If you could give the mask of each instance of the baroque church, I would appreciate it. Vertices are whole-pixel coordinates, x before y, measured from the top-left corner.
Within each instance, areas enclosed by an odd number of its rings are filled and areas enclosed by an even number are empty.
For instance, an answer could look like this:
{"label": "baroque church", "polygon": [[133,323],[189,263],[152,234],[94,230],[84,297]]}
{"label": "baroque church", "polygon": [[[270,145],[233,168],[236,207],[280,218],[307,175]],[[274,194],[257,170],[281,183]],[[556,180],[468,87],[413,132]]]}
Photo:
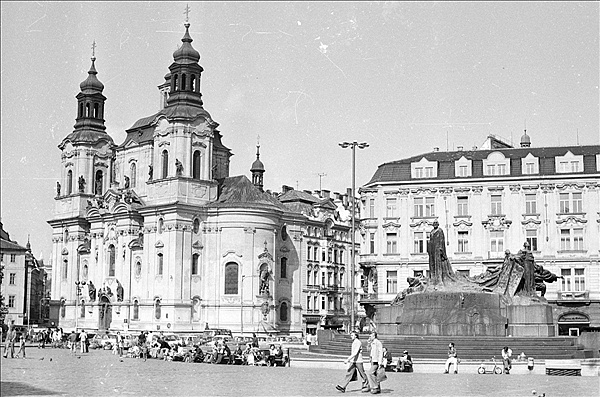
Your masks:
{"label": "baroque church", "polygon": [[[157,113],[137,120],[128,131],[123,143],[115,144],[104,124],[105,105],[104,86],[98,79],[94,56],[86,79],[80,85],[74,129],[58,146],[61,151],[61,175],[57,187],[54,218],[48,221],[53,229],[52,303],[59,312],[58,327],[100,330],[157,330],[169,332],[192,332],[212,328],[228,328],[236,332],[300,334],[321,324],[347,323],[350,279],[345,275],[350,256],[348,196],[336,194],[335,199],[289,188],[279,196],[263,190],[264,168],[257,145],[256,161],[250,166],[251,177],[229,175],[231,151],[223,142],[219,125],[204,108],[202,100],[200,54],[194,49],[187,21],[182,44],[175,52],[164,83],[159,86],[162,104]],[[313,288],[318,279],[331,288]]]}

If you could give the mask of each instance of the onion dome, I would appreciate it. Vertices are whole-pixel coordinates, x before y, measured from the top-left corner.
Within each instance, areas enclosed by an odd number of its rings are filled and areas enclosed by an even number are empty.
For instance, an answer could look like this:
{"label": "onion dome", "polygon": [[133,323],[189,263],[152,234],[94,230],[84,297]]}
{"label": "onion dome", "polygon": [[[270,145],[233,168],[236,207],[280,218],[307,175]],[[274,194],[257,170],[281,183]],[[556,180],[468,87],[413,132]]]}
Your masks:
{"label": "onion dome", "polygon": [[189,33],[189,28],[190,24],[186,22],[184,25],[186,27],[186,31],[183,38],[181,40],[183,44],[173,53],[173,58],[176,63],[195,63],[199,62],[200,58],[199,52],[194,49],[191,44],[193,40]]}
{"label": "onion dome", "polygon": [[265,170],[264,165],[260,159],[260,155],[259,151],[260,145],[257,145],[257,149],[256,160],[252,163],[251,172],[260,171],[264,172]]}
{"label": "onion dome", "polygon": [[82,93],[98,92],[102,92],[105,86],[96,78],[97,72],[95,68],[95,63],[96,57],[91,57],[92,62],[90,70],[88,72],[88,77],[80,84],[80,88]]}
{"label": "onion dome", "polygon": [[523,147],[530,147],[531,145],[531,141],[530,136],[526,133],[526,129],[524,135],[521,136],[520,146]]}

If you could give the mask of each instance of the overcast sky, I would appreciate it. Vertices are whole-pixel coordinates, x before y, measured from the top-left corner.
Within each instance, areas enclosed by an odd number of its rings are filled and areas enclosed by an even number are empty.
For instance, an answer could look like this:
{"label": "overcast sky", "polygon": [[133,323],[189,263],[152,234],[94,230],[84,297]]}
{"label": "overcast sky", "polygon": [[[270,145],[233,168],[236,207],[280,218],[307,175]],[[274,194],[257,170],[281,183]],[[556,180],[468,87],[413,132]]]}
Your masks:
{"label": "overcast sky", "polygon": [[[265,188],[279,192],[283,183],[305,191],[319,189],[320,173],[323,189],[342,192],[351,185],[351,151],[337,146],[341,140],[367,141],[371,147],[357,152],[356,187],[368,182],[380,164],[431,151],[436,146],[442,150],[481,145],[490,133],[518,142],[525,126],[534,146],[581,145],[599,144],[599,6],[597,2],[466,2],[462,3],[344,2],[189,2],[192,44],[201,53],[203,106],[220,125],[224,144],[232,149],[231,175],[250,174],[258,135],[265,169]],[[158,85],[162,84],[184,32],[186,2],[1,2],[1,220],[12,238],[24,246],[30,233],[33,253],[48,259],[51,253],[51,229],[47,222],[53,216],[56,181],[60,178],[60,152],[57,146],[74,128],[78,89],[90,67],[92,41],[96,40],[97,76],[105,86],[107,131],[119,145],[137,119],[157,113],[159,104]]]}

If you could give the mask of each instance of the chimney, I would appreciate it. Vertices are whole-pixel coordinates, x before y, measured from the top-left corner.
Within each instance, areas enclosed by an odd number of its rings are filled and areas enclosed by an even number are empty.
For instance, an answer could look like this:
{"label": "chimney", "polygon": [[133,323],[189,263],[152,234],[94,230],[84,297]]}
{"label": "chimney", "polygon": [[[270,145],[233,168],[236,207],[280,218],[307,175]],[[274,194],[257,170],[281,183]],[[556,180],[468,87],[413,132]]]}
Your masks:
{"label": "chimney", "polygon": [[340,198],[340,194],[339,192],[335,192],[333,193],[334,197],[334,200],[339,200]]}
{"label": "chimney", "polygon": [[294,190],[293,187],[286,185],[282,185],[282,193],[284,194],[290,191]]}
{"label": "chimney", "polygon": [[463,146],[457,146],[457,150],[459,151],[463,151]]}
{"label": "chimney", "polygon": [[435,152],[439,152],[439,147],[434,147],[433,150]]}
{"label": "chimney", "polygon": [[312,194],[313,194],[314,197],[321,198],[320,193],[320,191],[318,190],[314,190]]}
{"label": "chimney", "polygon": [[321,190],[321,197],[325,199],[329,199],[330,197],[330,191],[328,190]]}
{"label": "chimney", "polygon": [[474,151],[478,149],[478,147],[477,146],[473,146],[473,149],[471,150],[475,150]]}

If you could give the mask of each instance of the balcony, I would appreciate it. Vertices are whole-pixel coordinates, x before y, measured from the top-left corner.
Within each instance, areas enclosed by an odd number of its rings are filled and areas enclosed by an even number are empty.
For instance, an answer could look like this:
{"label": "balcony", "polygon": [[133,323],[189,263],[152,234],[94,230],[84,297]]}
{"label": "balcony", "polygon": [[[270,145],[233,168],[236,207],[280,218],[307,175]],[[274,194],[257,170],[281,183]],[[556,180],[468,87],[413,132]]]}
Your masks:
{"label": "balcony", "polygon": [[578,304],[578,305],[582,304],[589,305],[591,302],[589,296],[589,291],[588,290],[584,291],[557,291],[557,304],[561,305],[570,304]]}

